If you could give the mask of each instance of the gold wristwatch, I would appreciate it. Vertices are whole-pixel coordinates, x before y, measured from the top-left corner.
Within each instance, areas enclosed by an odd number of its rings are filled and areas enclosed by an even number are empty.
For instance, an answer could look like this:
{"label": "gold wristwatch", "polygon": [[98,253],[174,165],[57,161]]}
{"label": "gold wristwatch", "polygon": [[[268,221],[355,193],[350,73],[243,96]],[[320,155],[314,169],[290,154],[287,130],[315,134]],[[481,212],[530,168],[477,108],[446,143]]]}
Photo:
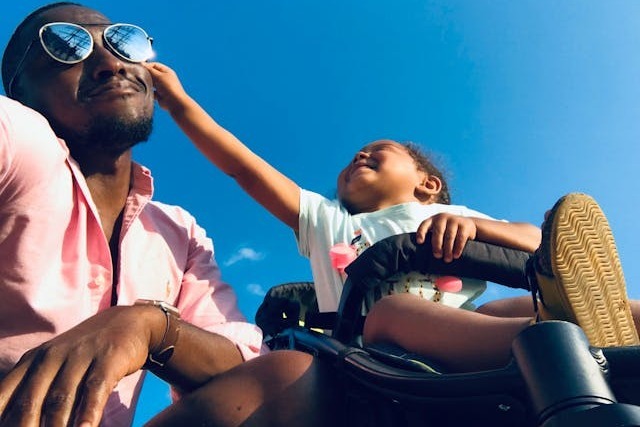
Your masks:
{"label": "gold wristwatch", "polygon": [[155,367],[163,367],[169,360],[173,354],[178,338],[180,330],[180,313],[178,309],[170,304],[159,300],[139,299],[134,302],[134,305],[148,305],[157,307],[162,310],[166,317],[166,328],[161,340],[154,348],[149,350],[148,358],[142,369],[149,369]]}

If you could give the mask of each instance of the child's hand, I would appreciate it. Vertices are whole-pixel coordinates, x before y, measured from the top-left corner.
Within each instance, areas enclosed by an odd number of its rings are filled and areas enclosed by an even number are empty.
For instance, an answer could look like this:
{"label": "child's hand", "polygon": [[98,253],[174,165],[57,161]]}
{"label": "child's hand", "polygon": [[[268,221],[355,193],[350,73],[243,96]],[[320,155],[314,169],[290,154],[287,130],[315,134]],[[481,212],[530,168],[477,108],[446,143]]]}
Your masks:
{"label": "child's hand", "polygon": [[147,62],[143,64],[150,73],[155,87],[155,97],[161,107],[170,113],[173,114],[181,109],[189,97],[181,84],[177,75],[172,69],[165,65],[157,62]]}
{"label": "child's hand", "polygon": [[477,231],[476,224],[472,218],[459,216],[448,213],[440,213],[423,221],[418,228],[417,233],[417,243],[424,244],[426,235],[430,230],[432,234],[431,243],[434,257],[438,258],[442,258],[445,262],[449,262],[460,257],[467,241],[475,239]]}

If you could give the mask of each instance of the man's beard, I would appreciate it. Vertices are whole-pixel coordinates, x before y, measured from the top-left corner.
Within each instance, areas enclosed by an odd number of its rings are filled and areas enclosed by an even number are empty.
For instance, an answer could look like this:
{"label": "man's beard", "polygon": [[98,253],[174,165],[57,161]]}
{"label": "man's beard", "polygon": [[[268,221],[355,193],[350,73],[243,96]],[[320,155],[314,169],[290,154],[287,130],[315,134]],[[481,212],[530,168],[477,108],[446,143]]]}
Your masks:
{"label": "man's beard", "polygon": [[152,116],[138,118],[134,120],[126,120],[120,117],[104,117],[96,118],[83,132],[58,130],[58,136],[65,140],[70,149],[73,156],[99,155],[101,154],[116,158],[137,144],[148,140],[152,131],[153,123]]}
{"label": "man's beard", "polygon": [[140,118],[135,121],[125,121],[119,118],[110,118],[104,119],[96,119],[90,126],[84,136],[88,148],[101,151],[116,156],[118,156],[134,146],[141,142],[147,141],[152,131],[152,126],[153,122],[152,117],[144,117]]}

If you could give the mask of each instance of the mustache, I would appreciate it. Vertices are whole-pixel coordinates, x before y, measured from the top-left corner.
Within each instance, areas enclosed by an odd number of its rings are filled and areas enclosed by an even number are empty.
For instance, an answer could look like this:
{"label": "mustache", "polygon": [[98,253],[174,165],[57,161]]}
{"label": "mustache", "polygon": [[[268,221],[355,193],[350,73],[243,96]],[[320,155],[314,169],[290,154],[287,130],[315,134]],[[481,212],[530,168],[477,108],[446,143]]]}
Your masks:
{"label": "mustache", "polygon": [[148,89],[147,85],[142,80],[132,76],[117,74],[119,75],[112,75],[107,78],[96,81],[89,79],[81,81],[78,91],[78,99],[89,99],[102,93],[112,89],[131,89],[137,92],[147,93]]}

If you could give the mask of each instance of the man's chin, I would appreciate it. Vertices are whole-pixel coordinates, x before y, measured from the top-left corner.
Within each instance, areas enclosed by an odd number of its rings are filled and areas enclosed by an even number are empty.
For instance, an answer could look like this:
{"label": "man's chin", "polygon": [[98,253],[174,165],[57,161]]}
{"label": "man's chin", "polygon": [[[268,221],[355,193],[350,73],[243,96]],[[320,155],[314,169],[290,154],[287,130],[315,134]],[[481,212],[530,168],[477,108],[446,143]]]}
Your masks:
{"label": "man's chin", "polygon": [[152,115],[147,117],[140,117],[135,119],[119,117],[103,118],[95,120],[89,129],[88,135],[88,142],[95,141],[101,141],[107,145],[103,148],[112,148],[124,150],[128,149],[141,142],[148,140],[152,131],[153,123]]}
{"label": "man's chin", "polygon": [[141,142],[147,141],[152,131],[153,123],[152,116],[132,118],[131,117],[102,115],[95,117],[91,123],[80,132],[73,130],[66,132],[62,129],[57,130],[58,136],[65,139],[73,155],[83,152],[105,153],[113,156],[117,156]]}

